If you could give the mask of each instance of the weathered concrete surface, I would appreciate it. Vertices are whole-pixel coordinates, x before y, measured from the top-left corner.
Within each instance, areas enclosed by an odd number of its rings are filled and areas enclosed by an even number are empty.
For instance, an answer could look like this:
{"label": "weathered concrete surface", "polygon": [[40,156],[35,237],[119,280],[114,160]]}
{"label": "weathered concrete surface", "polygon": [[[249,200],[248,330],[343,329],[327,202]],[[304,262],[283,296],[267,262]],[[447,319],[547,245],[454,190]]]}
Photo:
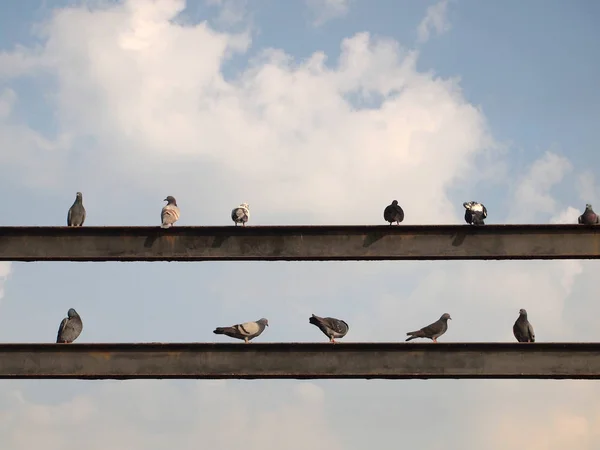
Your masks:
{"label": "weathered concrete surface", "polygon": [[600,343],[543,343],[529,344],[507,343],[338,343],[262,343],[240,344],[176,343],[168,344],[148,343],[144,344],[0,344],[0,378],[63,378],[96,379],[173,378],[222,379],[292,378],[299,379],[338,378],[393,379],[462,378],[600,379]]}
{"label": "weathered concrete surface", "polygon": [[154,261],[283,260],[395,260],[538,259],[595,259],[600,257],[600,227],[576,225],[487,225],[480,227],[463,225],[423,226],[385,226],[353,226],[175,227],[168,229],[157,227],[0,227],[0,260],[9,261]]}

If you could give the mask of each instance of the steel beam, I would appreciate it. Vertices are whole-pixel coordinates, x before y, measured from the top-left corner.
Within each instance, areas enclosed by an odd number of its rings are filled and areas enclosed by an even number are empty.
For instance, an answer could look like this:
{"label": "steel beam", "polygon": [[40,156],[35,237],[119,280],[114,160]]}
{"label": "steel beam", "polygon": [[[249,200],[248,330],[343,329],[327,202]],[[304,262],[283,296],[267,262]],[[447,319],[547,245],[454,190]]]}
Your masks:
{"label": "steel beam", "polygon": [[159,379],[168,378],[191,379],[396,379],[469,378],[600,379],[600,343],[543,343],[529,344],[507,343],[346,343],[235,343],[231,344],[199,343],[168,343],[120,344],[0,344],[0,378],[25,379]]}
{"label": "steel beam", "polygon": [[166,230],[158,227],[0,227],[0,260],[9,261],[196,261],[241,260],[287,261],[300,260],[454,260],[557,259],[596,259],[600,257],[600,227],[577,225],[487,225],[479,227],[463,225],[422,226],[402,225],[398,226],[279,226],[257,227],[174,227]]}

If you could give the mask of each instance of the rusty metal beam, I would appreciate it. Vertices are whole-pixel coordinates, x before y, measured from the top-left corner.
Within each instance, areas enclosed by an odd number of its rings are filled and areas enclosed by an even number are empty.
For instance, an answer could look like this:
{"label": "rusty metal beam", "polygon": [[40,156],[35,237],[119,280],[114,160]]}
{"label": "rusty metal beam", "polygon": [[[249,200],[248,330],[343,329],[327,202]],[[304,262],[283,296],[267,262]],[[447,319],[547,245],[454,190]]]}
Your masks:
{"label": "rusty metal beam", "polygon": [[119,344],[0,344],[0,378],[25,379],[45,378],[98,379],[159,379],[168,378],[191,379],[331,379],[355,378],[370,379],[489,378],[576,379],[600,379],[600,343],[543,343],[529,344],[507,343],[341,343],[238,343],[228,344],[202,343],[162,343]]}
{"label": "rusty metal beam", "polygon": [[576,225],[487,225],[480,227],[464,225],[420,226],[277,226],[255,227],[175,227],[167,230],[156,227],[0,227],[0,260],[9,261],[191,261],[246,260],[282,261],[305,260],[441,260],[570,259],[596,259],[600,257],[600,227]]}

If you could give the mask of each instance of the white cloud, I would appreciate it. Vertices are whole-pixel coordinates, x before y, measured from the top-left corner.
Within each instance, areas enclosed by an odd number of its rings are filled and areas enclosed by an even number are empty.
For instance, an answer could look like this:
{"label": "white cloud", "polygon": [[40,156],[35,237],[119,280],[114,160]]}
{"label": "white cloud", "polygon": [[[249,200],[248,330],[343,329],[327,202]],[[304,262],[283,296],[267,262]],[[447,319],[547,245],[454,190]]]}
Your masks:
{"label": "white cloud", "polygon": [[348,12],[349,8],[349,0],[305,0],[308,7],[311,11],[314,17],[313,24],[315,26],[320,26],[331,20],[345,16]]}
{"label": "white cloud", "polygon": [[425,17],[418,26],[417,31],[419,42],[423,43],[428,41],[432,32],[435,32],[438,36],[450,30],[451,26],[447,18],[448,0],[442,0],[437,3],[427,8]]}

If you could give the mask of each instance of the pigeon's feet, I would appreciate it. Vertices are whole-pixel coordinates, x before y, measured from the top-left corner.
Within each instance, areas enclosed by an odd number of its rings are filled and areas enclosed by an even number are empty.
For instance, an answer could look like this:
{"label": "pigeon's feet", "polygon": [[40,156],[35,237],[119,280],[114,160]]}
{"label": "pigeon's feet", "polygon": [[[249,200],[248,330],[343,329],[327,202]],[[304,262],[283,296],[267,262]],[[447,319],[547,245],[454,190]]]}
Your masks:
{"label": "pigeon's feet", "polygon": [[433,343],[437,343],[437,339],[435,338],[433,338]]}

